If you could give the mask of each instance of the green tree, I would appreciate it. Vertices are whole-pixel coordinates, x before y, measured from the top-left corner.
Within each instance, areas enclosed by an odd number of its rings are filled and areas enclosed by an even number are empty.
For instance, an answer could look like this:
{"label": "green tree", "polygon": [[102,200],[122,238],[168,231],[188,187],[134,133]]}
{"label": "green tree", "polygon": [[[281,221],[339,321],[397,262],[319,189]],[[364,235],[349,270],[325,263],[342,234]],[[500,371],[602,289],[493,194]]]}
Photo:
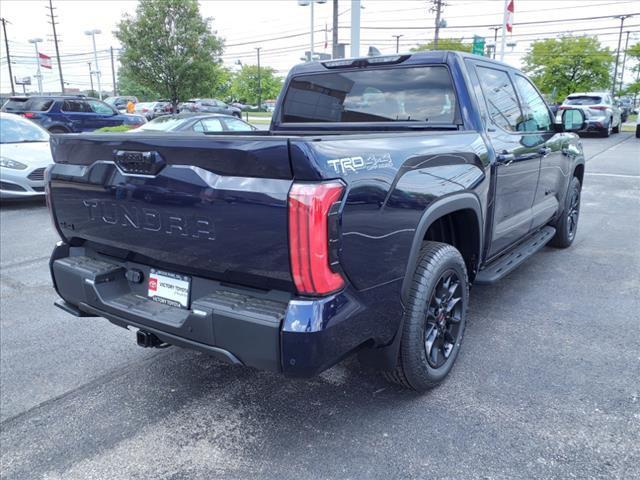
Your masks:
{"label": "green tree", "polygon": [[615,58],[610,49],[602,47],[596,38],[586,36],[576,37],[568,36],[557,39],[549,39],[534,41],[523,60],[524,65],[523,70],[529,74],[531,78],[542,92],[549,93],[554,92],[554,100],[561,101],[570,93],[582,91],[590,91],[609,88],[611,79],[611,68]]}
{"label": "green tree", "polygon": [[[465,52],[471,53],[472,49],[472,43],[465,43],[462,39],[450,38],[441,38],[438,42],[438,50],[449,50]],[[416,47],[411,49],[412,52],[431,50],[434,50],[434,42],[432,41],[425,44],[421,44]]]}
{"label": "green tree", "polygon": [[[259,89],[258,86],[258,67],[253,65],[243,65],[240,71],[235,75],[231,84],[231,94],[236,100],[257,106]],[[269,67],[260,67],[261,102],[270,99],[275,99],[278,95],[282,87],[282,79],[276,76],[275,70]]]}
{"label": "green tree", "polygon": [[132,76],[128,71],[126,67],[121,67],[118,72],[118,91],[119,95],[128,95],[135,96],[140,101],[151,101],[160,99],[163,95],[154,90],[142,85],[132,78]]}
{"label": "green tree", "polygon": [[150,92],[156,92],[162,97],[170,99],[175,105],[181,100],[191,97],[206,96],[216,89],[220,82],[223,72],[220,59],[223,49],[223,41],[210,31],[211,20],[201,17],[197,0],[140,0],[134,17],[128,16],[120,22],[116,36],[121,42],[123,50],[120,60],[127,79]]}

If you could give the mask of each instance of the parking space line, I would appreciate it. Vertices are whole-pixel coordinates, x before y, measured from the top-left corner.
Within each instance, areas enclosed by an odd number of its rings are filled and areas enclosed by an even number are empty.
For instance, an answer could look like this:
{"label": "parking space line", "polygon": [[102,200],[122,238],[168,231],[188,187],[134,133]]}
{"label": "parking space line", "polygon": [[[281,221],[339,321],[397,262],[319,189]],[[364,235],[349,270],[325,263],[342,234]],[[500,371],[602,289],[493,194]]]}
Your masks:
{"label": "parking space line", "polygon": [[587,172],[585,175],[588,176],[603,176],[612,177],[625,178],[629,178],[640,179],[640,176],[638,175],[615,174],[605,173]]}

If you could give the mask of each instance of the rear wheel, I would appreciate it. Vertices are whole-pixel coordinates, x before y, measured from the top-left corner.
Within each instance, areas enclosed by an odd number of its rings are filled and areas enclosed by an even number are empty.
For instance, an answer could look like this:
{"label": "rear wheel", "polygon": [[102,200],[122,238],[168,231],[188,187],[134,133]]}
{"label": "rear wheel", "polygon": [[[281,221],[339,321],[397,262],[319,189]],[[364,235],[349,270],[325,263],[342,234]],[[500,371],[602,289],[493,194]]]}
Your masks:
{"label": "rear wheel", "polygon": [[549,244],[559,248],[567,248],[572,244],[575,238],[577,231],[580,208],[581,185],[579,179],[573,176],[565,202],[565,207],[560,217],[555,224],[556,231],[555,235]]}
{"label": "rear wheel", "polygon": [[387,379],[409,389],[423,392],[441,383],[451,370],[459,351],[466,323],[466,313],[468,301],[468,281],[465,263],[459,251],[450,245],[436,242],[426,242],[421,252],[419,262],[410,287],[410,295],[403,322],[397,366],[395,370],[383,373]]}
{"label": "rear wheel", "polygon": [[619,123],[618,125],[612,128],[612,133],[618,134],[620,131],[621,124]]}

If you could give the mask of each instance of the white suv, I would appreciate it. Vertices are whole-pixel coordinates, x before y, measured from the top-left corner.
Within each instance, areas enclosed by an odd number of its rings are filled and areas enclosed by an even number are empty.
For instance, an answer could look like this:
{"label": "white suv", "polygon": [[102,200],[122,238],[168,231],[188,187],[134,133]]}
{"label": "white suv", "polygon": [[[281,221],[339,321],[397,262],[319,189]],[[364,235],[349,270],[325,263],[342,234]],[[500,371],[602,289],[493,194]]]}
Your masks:
{"label": "white suv", "polygon": [[558,115],[561,116],[563,108],[579,108],[584,112],[586,119],[586,128],[582,132],[597,132],[606,137],[613,133],[619,133],[622,122],[620,108],[615,104],[609,92],[588,92],[584,93],[573,93],[568,96],[558,110]]}

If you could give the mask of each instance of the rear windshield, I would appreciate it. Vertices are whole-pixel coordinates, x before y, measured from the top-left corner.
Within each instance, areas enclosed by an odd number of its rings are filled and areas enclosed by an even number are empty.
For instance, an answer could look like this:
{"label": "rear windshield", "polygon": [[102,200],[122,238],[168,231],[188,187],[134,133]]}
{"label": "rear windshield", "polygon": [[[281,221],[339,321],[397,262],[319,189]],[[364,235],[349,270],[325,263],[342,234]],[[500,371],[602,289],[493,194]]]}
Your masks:
{"label": "rear windshield", "polygon": [[282,118],[282,123],[313,122],[366,122],[409,121],[453,124],[456,117],[456,103],[453,85],[448,70],[442,66],[417,67],[384,69],[369,69],[358,71],[333,72],[298,76],[292,79],[284,100]]}
{"label": "rear windshield", "polygon": [[596,105],[601,103],[603,97],[595,96],[578,96],[574,97],[569,97],[563,102],[567,105]]}
{"label": "rear windshield", "polygon": [[41,111],[48,111],[54,101],[52,99],[34,98],[11,98],[3,105],[3,110],[9,112]]}

